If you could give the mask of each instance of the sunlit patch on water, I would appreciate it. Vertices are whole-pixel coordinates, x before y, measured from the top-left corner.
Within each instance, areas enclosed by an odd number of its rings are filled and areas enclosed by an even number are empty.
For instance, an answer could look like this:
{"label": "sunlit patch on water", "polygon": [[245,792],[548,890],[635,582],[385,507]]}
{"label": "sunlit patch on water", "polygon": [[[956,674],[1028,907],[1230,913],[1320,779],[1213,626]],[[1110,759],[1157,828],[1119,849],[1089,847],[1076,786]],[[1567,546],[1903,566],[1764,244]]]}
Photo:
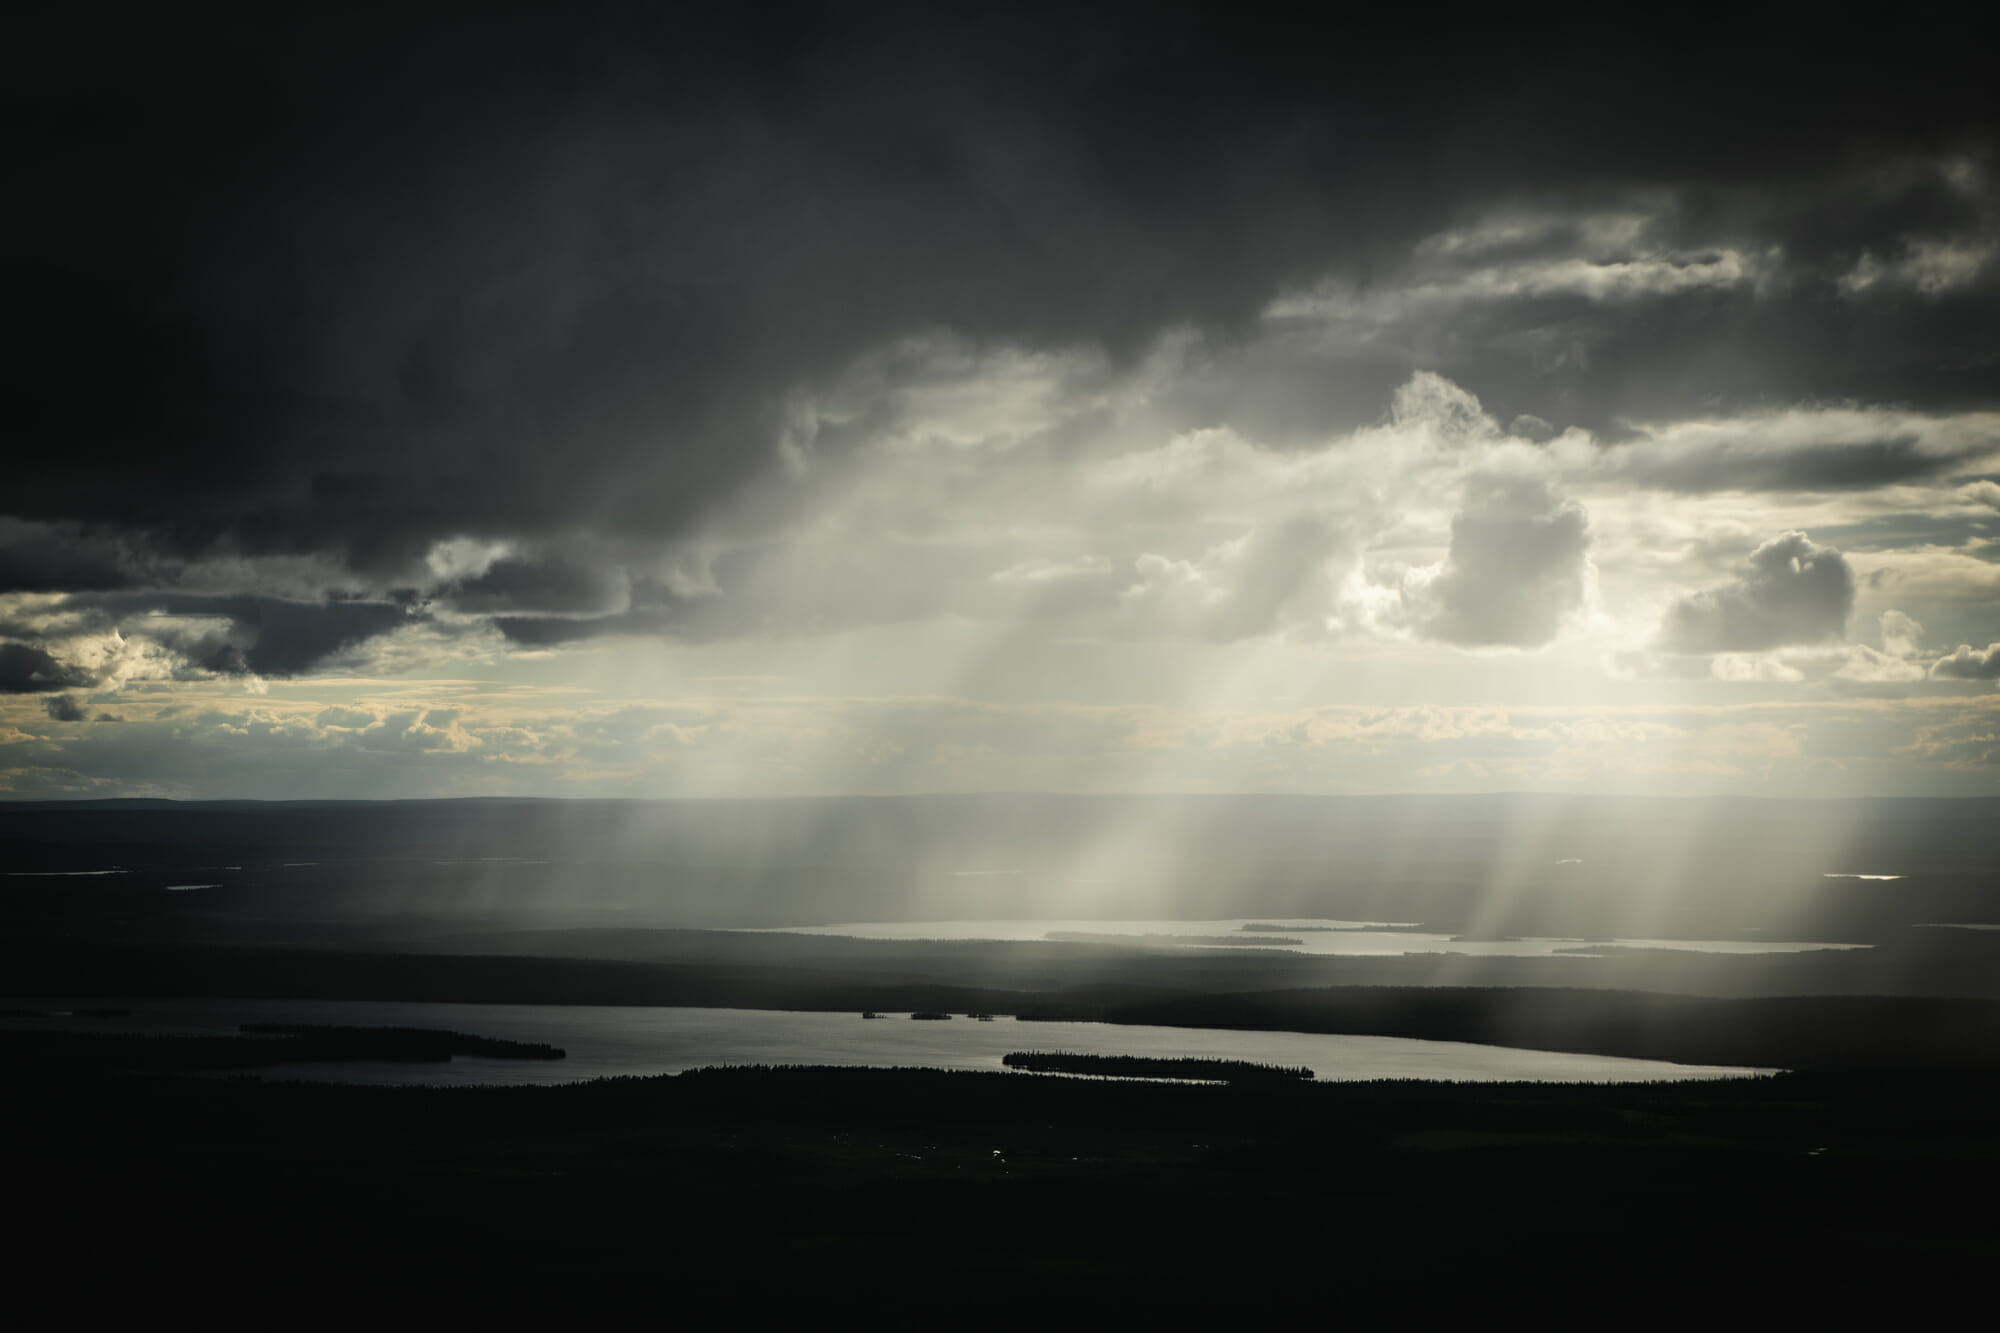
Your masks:
{"label": "sunlit patch on water", "polygon": [[1012,920],[847,923],[783,928],[755,933],[790,933],[872,940],[931,941],[1043,942],[1174,949],[1195,948],[1262,948],[1317,955],[1394,957],[1409,954],[1452,954],[1495,957],[1571,957],[1611,948],[1671,950],[1719,954],[1759,955],[1867,948],[1862,944],[1795,941],[1626,938],[1607,940],[1545,937],[1475,938],[1421,930],[1415,923],[1352,921],[1279,917],[1184,921]]}

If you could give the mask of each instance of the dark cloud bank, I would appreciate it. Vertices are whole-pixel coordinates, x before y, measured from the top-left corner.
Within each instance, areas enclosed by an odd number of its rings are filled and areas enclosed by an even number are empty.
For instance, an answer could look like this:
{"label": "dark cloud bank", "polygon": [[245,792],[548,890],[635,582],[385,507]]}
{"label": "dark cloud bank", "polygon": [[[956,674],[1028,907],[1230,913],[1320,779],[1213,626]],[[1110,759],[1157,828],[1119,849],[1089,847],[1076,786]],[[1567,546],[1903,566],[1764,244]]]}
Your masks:
{"label": "dark cloud bank", "polygon": [[91,676],[86,672],[59,662],[50,654],[37,647],[18,643],[0,643],[0,691],[11,693],[41,693],[58,691],[91,684]]}
{"label": "dark cloud bank", "polygon": [[[1735,15],[1723,29],[1676,21],[1632,39],[1558,13],[1480,30],[1410,17],[1309,26],[1251,6],[1010,6],[591,6],[435,14],[289,5],[245,25],[166,7],[48,9],[27,22],[10,81],[9,291],[15,326],[0,591],[66,595],[66,611],[109,626],[151,610],[213,623],[165,636],[194,671],[295,675],[424,615],[414,587],[533,646],[599,632],[674,632],[680,594],[643,587],[632,597],[576,546],[581,538],[658,544],[692,533],[716,504],[775,472],[789,398],[885,340],[930,330],[1033,347],[1095,346],[1128,360],[1174,324],[1236,337],[1280,291],[1332,277],[1365,292],[1422,237],[1515,201],[1582,210],[1654,190],[1653,245],[1783,254],[1783,290],[1696,286],[1652,301],[1643,320],[1562,292],[1530,292],[1461,312],[1463,337],[1316,366],[1317,380],[1375,412],[1413,368],[1451,373],[1499,414],[1594,426],[1823,396],[1945,407],[1994,402],[1994,273],[1945,282],[1951,243],[1991,232],[1995,80],[1978,42],[1883,40],[1872,25]],[[1490,498],[1461,516],[1431,614],[1435,635],[1459,642],[1538,644],[1576,600],[1584,517],[1553,499]],[[1797,575],[1765,572],[1677,606],[1664,637],[1685,650],[1754,648],[1833,632],[1852,591],[1809,554]],[[0,689],[55,693],[91,683],[29,625],[0,648]],[[1864,485],[1948,466],[1891,438],[1826,461],[1828,486]],[[438,581],[425,554],[449,538],[514,542],[533,552]],[[1913,165],[1956,154],[1986,165],[1969,187]],[[1494,594],[1488,548],[1525,563],[1521,583]],[[1508,243],[1523,264],[1565,241],[1560,229]],[[1699,492],[1713,480],[1678,463],[1650,484]],[[1342,424],[1327,396],[1290,407],[1322,427]],[[279,587],[270,560],[310,566]]]}

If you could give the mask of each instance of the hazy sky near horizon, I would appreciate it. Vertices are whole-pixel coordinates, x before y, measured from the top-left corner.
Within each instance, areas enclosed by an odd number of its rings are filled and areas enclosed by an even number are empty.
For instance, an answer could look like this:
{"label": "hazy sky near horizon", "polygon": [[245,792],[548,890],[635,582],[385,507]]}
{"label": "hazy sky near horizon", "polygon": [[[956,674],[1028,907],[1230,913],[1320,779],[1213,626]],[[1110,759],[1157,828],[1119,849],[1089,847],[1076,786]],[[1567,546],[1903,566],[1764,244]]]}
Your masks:
{"label": "hazy sky near horizon", "polygon": [[244,26],[184,9],[67,7],[35,17],[11,79],[11,440],[0,489],[0,792],[17,796],[707,795],[991,790],[1350,791],[1556,790],[1835,796],[2000,793],[2000,138],[1988,51],[1945,33],[1814,29],[1809,9],[1631,34],[1551,16],[1484,30],[1404,17],[1298,28],[1253,5],[501,7],[474,21],[301,4]]}

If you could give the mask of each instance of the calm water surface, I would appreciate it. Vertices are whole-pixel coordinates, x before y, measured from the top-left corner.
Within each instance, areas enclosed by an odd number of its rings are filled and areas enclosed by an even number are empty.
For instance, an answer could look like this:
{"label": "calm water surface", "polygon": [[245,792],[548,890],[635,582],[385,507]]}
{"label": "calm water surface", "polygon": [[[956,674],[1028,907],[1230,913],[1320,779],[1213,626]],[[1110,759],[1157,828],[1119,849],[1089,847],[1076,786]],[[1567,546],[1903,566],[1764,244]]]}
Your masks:
{"label": "calm water surface", "polygon": [[1023,1050],[1229,1059],[1312,1068],[1321,1081],[1388,1079],[1616,1082],[1731,1077],[1768,1071],[1397,1038],[1258,1032],[1072,1022],[979,1021],[960,1014],[948,1021],[919,1021],[901,1013],[870,1020],[851,1013],[656,1007],[433,1004],[365,1001],[241,1000],[92,1000],[26,1001],[43,1010],[117,1005],[131,1008],[131,1018],[112,1021],[54,1020],[86,1031],[229,1032],[245,1021],[429,1027],[563,1047],[569,1057],[557,1062],[458,1057],[446,1064],[324,1063],[274,1067],[263,1076],[374,1084],[553,1084],[603,1077],[669,1074],[714,1065],[817,1065],[999,1070],[1005,1053]]}
{"label": "calm water surface", "polygon": [[[1086,938],[1099,943],[1178,948],[1263,947],[1295,952],[1349,956],[1399,956],[1412,953],[1536,957],[1589,956],[1590,948],[1624,947],[1729,954],[1765,954],[1868,948],[1860,944],[1744,939],[1701,940],[1636,938],[1588,941],[1580,938],[1535,937],[1475,939],[1419,930],[1414,924],[1275,917],[1213,920],[1011,920],[847,923],[752,932],[823,935],[875,940],[1032,941]],[[1270,930],[1247,930],[1251,925],[1276,927]]]}

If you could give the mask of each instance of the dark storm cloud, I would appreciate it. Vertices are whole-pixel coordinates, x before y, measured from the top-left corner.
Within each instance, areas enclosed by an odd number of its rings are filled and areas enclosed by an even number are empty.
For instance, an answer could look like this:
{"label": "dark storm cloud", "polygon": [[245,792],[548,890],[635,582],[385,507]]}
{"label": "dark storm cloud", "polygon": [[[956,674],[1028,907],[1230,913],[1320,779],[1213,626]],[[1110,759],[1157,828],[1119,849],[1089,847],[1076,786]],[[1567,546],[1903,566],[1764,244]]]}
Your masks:
{"label": "dark storm cloud", "polygon": [[672,633],[681,627],[677,618],[657,607],[598,617],[570,618],[551,616],[497,616],[492,622],[509,642],[527,648],[548,648],[602,637]]}
{"label": "dark storm cloud", "polygon": [[396,602],[336,601],[318,605],[271,598],[245,597],[228,598],[184,597],[158,600],[152,605],[170,614],[195,619],[217,618],[223,622],[220,628],[154,632],[154,636],[186,657],[193,666],[218,674],[287,677],[299,675],[344,652],[410,622],[423,614]]}
{"label": "dark storm cloud", "polygon": [[[1543,323],[1525,310],[1511,310],[1513,343],[1494,336],[1460,360],[1440,357],[1437,368],[1466,384],[1500,412],[1535,412],[1561,424],[1583,425],[1615,437],[1623,420],[1670,420],[1703,410],[1770,408],[1806,400],[1919,403],[1936,411],[1991,406],[1997,354],[1990,331],[2000,295],[1992,285],[1935,299],[1908,294],[1866,303],[1844,299],[1808,282],[1793,290],[1769,295],[1747,290],[1684,293],[1659,300],[1639,318],[1599,310]],[[1836,486],[1867,485],[1870,472],[1888,481],[1928,470],[1893,438],[1837,459]],[[1672,489],[1700,491],[1712,486],[1696,472],[1661,477]]]}
{"label": "dark storm cloud", "polygon": [[0,693],[42,693],[90,686],[93,682],[90,673],[58,661],[40,648],[20,643],[0,643]]}
{"label": "dark storm cloud", "polygon": [[1660,644],[1666,651],[1686,653],[1756,652],[1783,646],[1826,642],[1842,638],[1855,600],[1855,576],[1840,550],[1815,544],[1802,532],[1788,532],[1757,547],[1747,558],[1744,576],[1731,584],[1685,596],[1670,607],[1658,632]]}
{"label": "dark storm cloud", "polygon": [[21,523],[0,516],[0,593],[23,591],[40,592],[90,590],[95,591],[131,587],[144,576],[132,567],[130,556],[123,543],[59,526]]}
{"label": "dark storm cloud", "polygon": [[498,560],[477,576],[456,580],[439,591],[438,599],[461,611],[474,613],[507,611],[524,612],[586,613],[606,611],[623,596],[622,580],[604,572],[558,558],[535,560],[509,558]]}
{"label": "dark storm cloud", "polygon": [[[1693,404],[1823,392],[1935,403],[1991,400],[1993,273],[1925,288],[1920,247],[1991,230],[1991,188],[1870,166],[1977,149],[1992,137],[1993,87],[1975,43],[1882,43],[1861,27],[1739,15],[1725,36],[1685,23],[1630,48],[1560,14],[1480,29],[1391,18],[1305,27],[1254,6],[802,6],[510,9],[470,19],[291,6],[255,25],[212,24],[178,9],[51,10],[35,20],[7,93],[14,122],[11,308],[30,346],[16,363],[4,512],[52,526],[0,553],[0,586],[55,591],[127,587],[141,555],[325,554],[378,593],[415,579],[432,544],[458,535],[560,546],[578,532],[661,541],[693,532],[718,501],[773,473],[791,397],[889,338],[943,328],[977,342],[1100,346],[1125,360],[1174,323],[1240,336],[1279,291],[1335,273],[1363,287],[1402,264],[1414,241],[1516,197],[1588,203],[1666,188],[1658,241],[1703,264],[1704,247],[1781,245],[1811,281],[1787,297],[1735,287],[1664,294],[1637,320],[1590,299],[1530,291],[1435,317],[1434,335],[1322,359],[1315,383],[1354,389],[1287,399],[1320,426],[1346,402],[1378,403],[1418,358],[1469,385],[1504,419],[1526,411],[1561,425],[1675,416]],[[616,600],[617,577],[554,556],[503,562],[443,590],[439,604],[491,615],[516,643],[755,621],[755,613]],[[388,602],[318,607],[255,599],[216,609],[234,628],[186,648],[211,670],[293,674],[401,623]],[[1814,466],[1848,486],[1930,465],[1891,439]],[[1495,255],[1527,263],[1579,243],[1559,227]],[[1886,276],[1844,296],[1834,287],[1867,253]],[[1701,470],[1658,479],[1681,490],[1718,484]]]}
{"label": "dark storm cloud", "polygon": [[[1765,179],[1745,179],[1720,166],[1656,170],[1658,144],[1634,133],[1635,170],[1578,171],[1486,195],[1469,183],[1455,226],[1417,242],[1406,262],[1375,274],[1374,293],[1402,286],[1407,298],[1378,312],[1394,335],[1369,327],[1367,341],[1339,350],[1342,374],[1373,373],[1375,389],[1402,369],[1435,369],[1477,393],[1503,420],[1522,412],[1615,437],[1623,423],[1792,404],[1803,400],[1919,403],[1934,411],[1991,404],[1998,356],[1991,332],[2000,303],[2000,183],[1991,106],[1923,145],[1853,138],[1843,162],[1771,159]],[[1856,454],[1846,485],[1866,484],[1867,456]],[[1709,484],[1698,472],[1665,480],[1695,491]],[[1379,366],[1385,346],[1406,359]]]}
{"label": "dark storm cloud", "polygon": [[[130,523],[183,550],[223,539],[253,551],[336,550],[360,571],[395,571],[447,534],[604,530],[670,534],[770,461],[781,392],[883,337],[937,323],[987,336],[1136,344],[1169,320],[1247,318],[1274,282],[1319,259],[1300,240],[1334,221],[1333,177],[1346,178],[1291,96],[1262,92],[1253,70],[1214,64],[1188,23],[1147,23],[1138,49],[1107,20],[994,13],[944,25],[882,10],[840,23],[814,9],[736,15],[719,8],[592,26],[541,20],[462,32],[419,25],[368,31],[361,20],[255,37],[153,87],[150,66],[49,68],[41,93],[89,112],[72,142],[48,146],[27,311],[42,333],[26,406],[29,434],[47,446],[15,480],[20,513]],[[61,445],[85,444],[116,459],[115,473],[82,477]]]}

